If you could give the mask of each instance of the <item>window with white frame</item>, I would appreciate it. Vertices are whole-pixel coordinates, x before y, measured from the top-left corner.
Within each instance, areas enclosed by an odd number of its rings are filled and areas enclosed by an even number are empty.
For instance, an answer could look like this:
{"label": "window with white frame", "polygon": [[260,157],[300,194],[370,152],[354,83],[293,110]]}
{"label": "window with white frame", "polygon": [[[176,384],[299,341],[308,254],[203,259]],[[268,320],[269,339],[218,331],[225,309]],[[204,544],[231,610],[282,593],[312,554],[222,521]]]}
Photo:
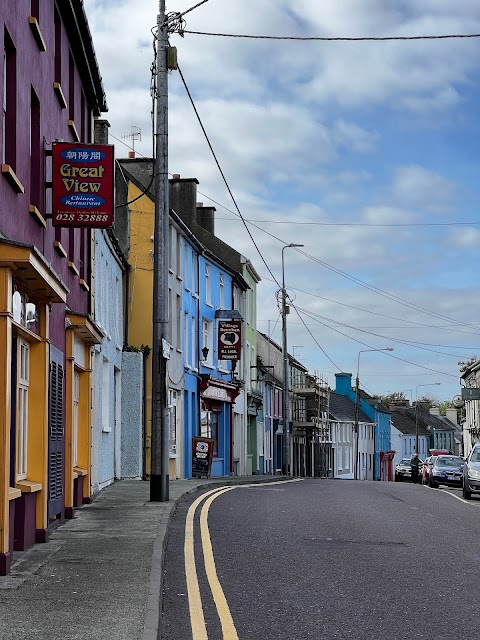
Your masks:
{"label": "window with white frame", "polygon": [[225,289],[224,274],[220,272],[219,276],[220,306],[221,309],[225,309]]}
{"label": "window with white frame", "polygon": [[205,263],[205,303],[211,305],[211,284],[210,269],[210,265],[207,263]]}
{"label": "window with white frame", "polygon": [[73,409],[73,423],[72,446],[72,461],[74,467],[78,465],[78,441],[79,411],[80,389],[80,377],[79,372],[75,370],[74,375],[74,386]]}
{"label": "window with white frame", "polygon": [[168,336],[168,340],[171,346],[173,342],[173,320],[174,316],[173,297],[173,293],[171,288],[169,288],[168,298],[169,310]]}
{"label": "window with white frame", "polygon": [[201,410],[201,436],[204,437],[213,439],[213,456],[216,457],[218,456],[218,415],[216,412]]}
{"label": "window with white frame", "polygon": [[102,400],[102,431],[106,433],[111,432],[110,417],[110,407],[109,403],[110,393],[110,388],[109,363],[108,359],[104,358],[102,365],[102,392],[101,396]]}
{"label": "window with white frame", "polygon": [[190,252],[188,244],[184,243],[183,248],[183,272],[184,286],[187,291],[191,291],[191,282],[192,275],[190,269],[191,262],[190,259]]}
{"label": "window with white frame", "polygon": [[197,275],[197,257],[194,251],[192,249],[191,258],[191,290],[194,295],[198,294]]}
{"label": "window with white frame", "polygon": [[181,234],[177,230],[176,237],[176,274],[178,278],[182,278],[182,238]]}
{"label": "window with white frame", "polygon": [[197,340],[196,338],[197,334],[196,325],[196,318],[192,316],[191,319],[191,363],[193,368],[197,368]]}
{"label": "window with white frame", "polygon": [[176,390],[169,390],[169,417],[170,421],[169,430],[169,456],[177,456],[177,397],[178,395]]}
{"label": "window with white frame", "polygon": [[25,341],[19,339],[18,346],[18,354],[17,367],[18,373],[17,377],[18,381],[18,393],[17,400],[18,404],[17,413],[17,433],[18,437],[17,442],[17,480],[21,480],[26,479],[27,475],[28,424],[28,402],[29,388],[30,366],[30,345]]}
{"label": "window with white frame", "polygon": [[175,252],[175,229],[171,224],[169,227],[169,269],[172,273],[175,265],[175,258],[174,260]]}
{"label": "window with white frame", "polygon": [[176,345],[178,349],[182,349],[182,335],[181,312],[181,296],[177,294],[176,297]]}
{"label": "window with white frame", "polygon": [[212,364],[213,360],[213,324],[210,320],[204,319],[202,321],[202,350],[206,348],[208,351],[206,358],[204,356],[202,352],[202,358],[203,362],[208,364]]}
{"label": "window with white frame", "polygon": [[191,359],[189,347],[190,324],[189,321],[189,315],[186,311],[184,314],[184,324],[183,328],[184,332],[183,348],[184,354],[184,361],[186,365],[191,365]]}

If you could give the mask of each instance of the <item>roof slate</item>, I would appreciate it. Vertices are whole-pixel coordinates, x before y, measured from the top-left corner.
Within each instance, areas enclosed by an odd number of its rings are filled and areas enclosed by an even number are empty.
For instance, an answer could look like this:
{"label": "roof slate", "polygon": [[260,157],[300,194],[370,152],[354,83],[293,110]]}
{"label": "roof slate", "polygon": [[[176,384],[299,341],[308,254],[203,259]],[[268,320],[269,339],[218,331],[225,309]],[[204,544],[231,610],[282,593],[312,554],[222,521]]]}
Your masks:
{"label": "roof slate", "polygon": [[[340,421],[349,421],[354,422],[355,418],[355,404],[347,396],[335,393],[330,394],[329,412],[332,418],[332,419]],[[369,417],[361,410],[359,412],[359,422],[364,423],[372,423]]]}

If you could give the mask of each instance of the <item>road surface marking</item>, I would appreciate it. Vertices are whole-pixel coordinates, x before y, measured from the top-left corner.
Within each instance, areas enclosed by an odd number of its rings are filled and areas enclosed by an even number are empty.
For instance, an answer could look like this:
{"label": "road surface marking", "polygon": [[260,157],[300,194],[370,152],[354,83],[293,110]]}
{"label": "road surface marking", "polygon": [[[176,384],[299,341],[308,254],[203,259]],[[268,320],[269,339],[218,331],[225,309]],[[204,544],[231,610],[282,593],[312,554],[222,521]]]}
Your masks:
{"label": "road surface marking", "polygon": [[216,493],[219,489],[217,488],[202,495],[193,502],[188,511],[186,519],[185,530],[184,552],[185,570],[187,589],[192,636],[193,640],[208,640],[202,604],[195,561],[194,548],[194,518],[197,507],[202,501],[212,493]]}
{"label": "road surface marking", "polygon": [[216,498],[236,487],[227,487],[208,498],[202,508],[200,518],[201,535],[204,559],[205,569],[212,594],[215,603],[222,628],[223,640],[238,640],[238,636],[227,601],[217,574],[211,541],[208,524],[208,515],[210,506]]}
{"label": "road surface marking", "polygon": [[434,488],[435,487],[430,487],[432,490],[441,492],[450,496],[462,502],[471,506],[473,506],[480,507],[480,503],[476,504],[474,502],[467,500],[448,491],[444,489]]}
{"label": "road surface marking", "polygon": [[[208,640],[195,560],[194,543],[194,521],[196,510],[200,503],[210,496],[204,517],[204,507],[201,513],[201,525],[202,545],[207,576],[222,626],[224,640],[238,640],[237,634],[224,593],[218,579],[208,527],[208,512],[210,505],[217,496],[234,489],[255,487],[273,484],[270,482],[218,487],[203,494],[194,501],[187,512],[185,527],[184,556],[187,590],[192,636],[192,640]],[[294,479],[290,480],[279,481],[274,484],[283,484],[303,481],[301,479]]]}

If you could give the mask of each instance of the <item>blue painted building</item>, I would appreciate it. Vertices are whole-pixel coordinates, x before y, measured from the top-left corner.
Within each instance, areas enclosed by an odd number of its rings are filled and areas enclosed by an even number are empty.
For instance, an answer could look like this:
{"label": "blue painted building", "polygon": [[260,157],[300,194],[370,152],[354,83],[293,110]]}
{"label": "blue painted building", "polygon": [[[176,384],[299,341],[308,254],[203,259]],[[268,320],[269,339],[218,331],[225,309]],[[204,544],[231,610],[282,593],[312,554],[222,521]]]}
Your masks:
{"label": "blue painted building", "polygon": [[[391,416],[389,410],[376,400],[360,389],[359,409],[375,424],[374,478],[374,480],[389,480],[393,479],[393,454],[391,450]],[[351,400],[355,402],[356,393],[351,384],[352,374],[348,373],[335,374],[336,380],[336,393],[347,396]]]}
{"label": "blue painted building", "polygon": [[199,312],[200,334],[200,435],[214,439],[214,455],[212,467],[212,476],[226,476],[233,472],[232,464],[233,452],[233,431],[232,426],[233,406],[238,390],[237,386],[231,382],[231,362],[218,360],[218,321],[215,316],[216,310],[232,308],[232,278],[228,271],[217,264],[211,254],[199,255],[199,277],[200,303]]}
{"label": "blue painted building", "polygon": [[[202,436],[214,439],[214,453],[211,476],[228,476],[234,472],[234,405],[241,388],[239,381],[233,375],[231,362],[218,360],[218,317],[223,309],[227,319],[234,308],[234,285],[244,291],[249,288],[242,275],[241,255],[214,234],[214,209],[197,202],[197,179],[183,179],[176,175],[170,181],[170,200],[171,216],[182,236],[183,283],[182,304],[184,373],[183,380],[183,476],[190,477],[192,470],[192,436]],[[236,374],[241,370],[239,365]]]}
{"label": "blue painted building", "polygon": [[199,344],[198,340],[199,322],[199,253],[204,249],[191,234],[182,233],[183,275],[182,314],[183,322],[183,344],[184,366],[183,405],[183,477],[192,477],[192,437],[200,435],[199,430],[200,419],[198,391],[199,381]]}

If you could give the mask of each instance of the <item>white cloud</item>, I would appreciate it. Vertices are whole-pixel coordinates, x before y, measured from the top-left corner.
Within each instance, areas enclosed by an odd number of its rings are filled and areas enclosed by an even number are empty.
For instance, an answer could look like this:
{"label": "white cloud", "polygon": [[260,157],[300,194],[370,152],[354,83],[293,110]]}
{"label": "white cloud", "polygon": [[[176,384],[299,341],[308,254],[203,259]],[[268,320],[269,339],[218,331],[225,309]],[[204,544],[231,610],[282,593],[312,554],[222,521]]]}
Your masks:
{"label": "white cloud", "polygon": [[413,165],[401,167],[397,170],[392,187],[393,195],[401,201],[421,206],[432,211],[445,211],[450,207],[455,191],[455,187],[452,181],[447,178],[420,166]]}
{"label": "white cloud", "polygon": [[[477,271],[466,259],[478,245],[480,230],[473,228],[299,225],[298,221],[333,223],[344,222],[387,225],[471,219],[469,203],[478,201],[476,155],[467,142],[479,136],[476,116],[479,44],[477,40],[339,43],[228,39],[185,34],[184,39],[172,34],[170,43],[177,47],[180,66],[233,193],[246,218],[279,220],[288,224],[261,224],[274,238],[253,227],[252,233],[275,277],[280,278],[282,241],[304,243],[306,252],[333,267],[452,318],[475,318],[480,310],[467,272]],[[480,4],[475,0],[321,0],[227,0],[211,0],[186,16],[187,29],[228,33],[316,36],[377,36],[480,32]],[[110,108],[111,133],[120,139],[134,124],[142,128],[142,141],[135,146],[144,155],[151,156],[150,67],[153,57],[151,29],[156,23],[157,2],[84,0]],[[449,324],[386,299],[292,250],[285,259],[288,283],[319,295],[402,319],[387,320],[298,293],[297,304],[353,325],[404,326],[406,318],[429,324]],[[177,73],[169,75],[170,172],[199,178],[199,199],[208,202],[208,196],[234,210]],[[384,357],[371,364],[373,390],[409,388],[435,374]],[[344,370],[355,370],[359,344],[317,324],[313,334]],[[329,371],[333,368],[292,313],[289,319],[289,344],[305,345],[300,354],[310,368]],[[262,275],[269,275],[240,222],[217,220],[218,234],[252,260]],[[476,336],[442,329],[392,329],[393,333],[414,339],[456,345],[476,341]],[[397,346],[395,354],[445,372],[456,368],[456,360]],[[267,330],[266,319],[276,320],[275,284],[263,280],[259,288],[260,329]],[[195,4],[190,0],[168,1],[168,11],[182,11]],[[344,330],[357,338],[381,347],[384,341]],[[445,378],[445,398],[459,381]],[[126,155],[127,148],[115,140],[118,155]],[[436,132],[434,143],[425,133],[428,128]],[[217,217],[232,216],[217,206]],[[374,378],[379,369],[388,375]]]}

